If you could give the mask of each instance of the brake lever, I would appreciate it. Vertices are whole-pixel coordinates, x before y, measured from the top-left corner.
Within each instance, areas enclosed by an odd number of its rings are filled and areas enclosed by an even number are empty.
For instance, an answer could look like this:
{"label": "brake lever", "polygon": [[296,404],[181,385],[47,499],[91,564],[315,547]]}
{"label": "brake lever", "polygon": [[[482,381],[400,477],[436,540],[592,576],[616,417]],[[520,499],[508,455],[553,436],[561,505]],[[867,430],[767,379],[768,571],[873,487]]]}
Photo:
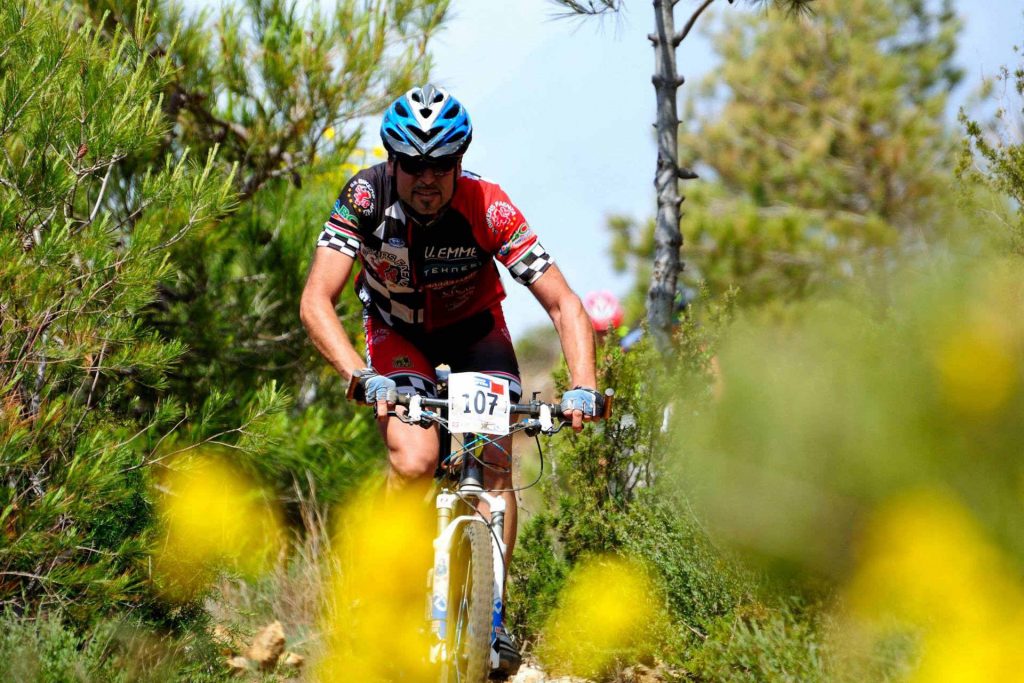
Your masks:
{"label": "brake lever", "polygon": [[543,430],[545,434],[552,435],[556,434],[562,430],[566,426],[571,424],[571,422],[565,422],[560,420],[550,428],[546,430]]}

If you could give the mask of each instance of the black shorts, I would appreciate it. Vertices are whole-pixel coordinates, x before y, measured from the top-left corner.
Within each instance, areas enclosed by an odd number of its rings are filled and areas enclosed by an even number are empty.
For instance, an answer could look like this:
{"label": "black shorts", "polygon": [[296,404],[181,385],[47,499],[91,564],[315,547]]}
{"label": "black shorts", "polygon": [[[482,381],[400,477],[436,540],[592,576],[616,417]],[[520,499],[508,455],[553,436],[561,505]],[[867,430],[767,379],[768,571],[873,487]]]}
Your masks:
{"label": "black shorts", "polygon": [[436,396],[436,366],[443,364],[449,365],[451,372],[479,372],[508,380],[512,402],[518,402],[522,394],[518,365],[510,335],[500,305],[438,330],[420,333],[399,333],[367,310],[363,310],[368,362],[378,373],[394,380],[400,392],[415,392],[428,396]]}

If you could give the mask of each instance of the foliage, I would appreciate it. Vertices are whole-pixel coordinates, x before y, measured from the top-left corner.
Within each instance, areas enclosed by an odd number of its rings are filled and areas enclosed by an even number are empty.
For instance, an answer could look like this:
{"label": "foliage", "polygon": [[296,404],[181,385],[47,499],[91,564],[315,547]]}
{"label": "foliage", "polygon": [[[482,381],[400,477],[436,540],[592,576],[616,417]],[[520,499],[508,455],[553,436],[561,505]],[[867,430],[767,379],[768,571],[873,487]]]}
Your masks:
{"label": "foliage", "polygon": [[130,620],[102,622],[83,635],[56,617],[46,617],[35,620],[19,617],[9,610],[0,614],[0,677],[9,681],[36,681],[40,683],[64,683],[68,681],[87,683],[158,683],[169,680],[186,680],[200,683],[227,680],[229,675],[222,667],[214,643],[200,630],[175,638],[159,635]]}
{"label": "foliage", "polygon": [[[1024,118],[1024,62],[1013,69],[1003,67],[998,77],[995,92],[1011,90],[1017,98],[1012,102],[1000,102],[993,122],[987,125],[973,119],[961,110],[959,118],[967,133],[961,152],[958,174],[968,188],[973,184],[979,184],[993,192],[998,198],[989,204],[990,208],[986,214],[987,221],[1004,229],[1011,242],[1011,248],[1019,255],[1024,255],[1024,140],[1021,135]],[[1016,217],[1009,215],[1012,210],[1004,201],[1008,197],[1015,208]],[[1019,46],[1015,51],[1021,53]]]}
{"label": "foliage", "polygon": [[[96,28],[61,16],[52,8],[4,1],[0,7],[0,69],[23,77],[5,80],[0,96],[2,134],[0,230],[0,384],[3,404],[0,420],[0,459],[6,484],[0,493],[0,518],[6,542],[0,547],[0,593],[7,602],[71,603],[83,611],[138,598],[143,533],[150,511],[138,450],[142,441],[156,440],[184,415],[182,404],[172,398],[146,406],[137,403],[138,393],[166,388],[166,373],[183,353],[180,342],[161,339],[140,322],[140,313],[155,297],[154,279],[169,271],[167,249],[176,238],[228,209],[232,200],[230,175],[217,170],[211,158],[198,165],[185,156],[151,168],[117,215],[103,209],[114,167],[129,155],[156,147],[166,130],[156,99],[174,67],[168,59],[151,59],[143,49],[148,34],[116,30],[109,41],[100,40]],[[265,412],[277,399],[269,393],[260,404]]]}
{"label": "foliage", "polygon": [[[676,333],[678,356],[668,374],[660,357],[645,340],[625,354],[610,336],[599,352],[599,385],[616,388],[613,416],[607,421],[589,427],[579,434],[566,433],[552,442],[555,464],[544,485],[549,511],[532,518],[521,532],[509,587],[508,610],[511,625],[530,640],[546,637],[541,631],[557,609],[572,573],[595,557],[614,553],[640,563],[652,577],[654,595],[668,616],[667,628],[659,632],[659,656],[681,658],[683,649],[706,624],[726,613],[751,590],[751,582],[716,550],[694,517],[673,507],[673,493],[661,481],[674,456],[666,420],[673,410],[697,410],[712,398],[714,381],[710,355],[718,333],[731,313],[728,305],[708,303],[706,321],[685,320]],[[556,383],[565,385],[567,376],[564,366],[556,373]]]}
{"label": "foliage", "polygon": [[1024,397],[1024,325],[1004,313],[1024,306],[1024,269],[1019,259],[976,256],[911,263],[895,278],[884,306],[869,288],[791,308],[787,317],[753,316],[738,325],[720,354],[724,391],[711,410],[696,416],[678,413],[681,433],[688,435],[680,468],[703,512],[718,523],[716,535],[763,553],[766,559],[795,563],[803,571],[840,578],[852,562],[847,541],[868,509],[901,489],[938,485],[956,492],[1018,558],[1024,557],[1024,539],[1011,511],[1021,473],[1013,453],[1023,437],[1019,416]]}
{"label": "foliage", "polygon": [[[819,1],[812,13],[796,18],[730,15],[712,37],[721,63],[687,101],[680,157],[695,161],[708,180],[692,186],[682,226],[687,264],[682,283],[690,289],[705,281],[716,295],[736,286],[745,305],[800,298],[861,272],[882,278],[895,250],[905,246],[919,248],[923,239],[943,236],[947,227],[963,221],[946,197],[951,197],[954,138],[942,120],[948,92],[962,77],[952,62],[959,25],[947,2],[935,12],[930,4],[907,0],[887,3]],[[631,296],[634,311],[644,285],[651,249],[651,226],[621,218],[612,222],[617,267],[636,269],[638,283]]]}
{"label": "foliage", "polygon": [[[249,472],[272,478],[279,496],[293,496],[297,485],[335,498],[372,465],[376,437],[368,416],[337,412],[341,391],[299,331],[297,305],[303,274],[324,212],[342,179],[337,173],[362,133],[357,121],[425,72],[427,39],[445,16],[446,2],[340,3],[331,15],[301,13],[294,3],[256,1],[222,10],[215,21],[167,2],[16,3],[0,2],[0,67],[6,75],[0,93],[0,456],[5,485],[0,491],[0,601],[22,607],[61,607],[76,625],[133,605],[155,621],[178,625],[195,615],[195,606],[171,606],[153,596],[145,555],[152,540],[151,471],[198,446],[218,447]],[[297,186],[306,171],[312,181],[301,198]],[[283,412],[295,395],[295,410]]]}
{"label": "foliage", "polygon": [[[353,153],[363,136],[365,116],[380,111],[395,95],[425,77],[430,67],[428,43],[447,15],[447,0],[389,0],[385,2],[339,2],[324,8],[277,0],[258,0],[226,6],[214,13],[187,14],[169,2],[155,3],[142,12],[130,0],[78,0],[78,11],[101,22],[108,31],[143,23],[153,27],[147,45],[152,54],[169,54],[175,68],[163,91],[163,112],[171,128],[158,148],[119,167],[120,188],[130,193],[154,163],[217,147],[217,163],[237,165],[235,188],[242,202],[237,210],[201,231],[193,231],[174,244],[170,270],[160,279],[158,299],[143,314],[163,339],[177,339],[186,347],[164,393],[194,405],[211,403],[217,406],[218,422],[203,428],[190,424],[186,438],[199,442],[244,420],[247,407],[263,386],[275,383],[295,398],[293,409],[272,421],[262,440],[264,457],[246,460],[246,466],[276,486],[280,495],[291,497],[296,484],[307,490],[314,481],[320,499],[330,503],[379,460],[376,433],[369,415],[345,403],[336,376],[307,341],[296,311],[316,238],[339,189],[359,156]],[[349,291],[339,304],[339,313],[353,340],[360,338],[360,305]],[[156,401],[155,392],[140,400]]]}
{"label": "foliage", "polygon": [[773,609],[759,608],[740,608],[715,622],[706,641],[687,662],[687,669],[696,681],[756,682],[761,681],[796,681],[807,682],[835,680],[826,667],[827,652],[823,650],[819,624],[785,605]]}

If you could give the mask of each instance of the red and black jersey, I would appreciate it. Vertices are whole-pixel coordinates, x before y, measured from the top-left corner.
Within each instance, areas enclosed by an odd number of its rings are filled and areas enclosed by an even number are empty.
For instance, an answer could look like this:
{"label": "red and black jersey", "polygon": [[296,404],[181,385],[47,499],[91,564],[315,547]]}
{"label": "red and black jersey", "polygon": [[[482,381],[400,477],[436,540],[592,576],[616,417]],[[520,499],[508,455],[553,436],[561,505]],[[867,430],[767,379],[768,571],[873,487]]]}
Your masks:
{"label": "red and black jersey", "polygon": [[343,188],[316,246],[334,249],[359,260],[363,267],[356,281],[357,292],[366,307],[395,329],[432,331],[491,308],[506,297],[495,262],[503,263],[515,280],[525,285],[533,284],[553,262],[517,208],[499,186],[466,172],[459,178],[449,208],[433,222],[424,226],[407,216],[397,196],[394,180],[383,163],[358,172]]}

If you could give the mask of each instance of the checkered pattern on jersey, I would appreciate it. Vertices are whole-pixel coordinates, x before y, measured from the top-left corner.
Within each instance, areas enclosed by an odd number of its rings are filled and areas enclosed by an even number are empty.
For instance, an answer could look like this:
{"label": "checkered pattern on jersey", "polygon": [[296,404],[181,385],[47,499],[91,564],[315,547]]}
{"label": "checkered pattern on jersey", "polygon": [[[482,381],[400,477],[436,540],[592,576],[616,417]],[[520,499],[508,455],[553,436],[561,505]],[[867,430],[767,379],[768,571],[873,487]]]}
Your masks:
{"label": "checkered pattern on jersey", "polygon": [[[422,325],[425,318],[424,308],[412,308],[393,298],[389,298],[377,290],[384,289],[372,277],[361,277],[359,281],[359,288],[356,294],[366,309],[372,304],[375,313],[389,326],[395,327],[396,321],[408,325]],[[373,295],[376,290],[378,295]]]}
{"label": "checkered pattern on jersey", "polygon": [[553,261],[552,257],[541,244],[538,242],[518,260],[509,267],[512,277],[518,282],[524,285],[531,285],[552,265]]}
{"label": "checkered pattern on jersey", "polygon": [[317,242],[317,247],[327,247],[333,249],[353,258],[357,258],[360,246],[360,242],[354,235],[334,229],[329,222],[324,228]]}

